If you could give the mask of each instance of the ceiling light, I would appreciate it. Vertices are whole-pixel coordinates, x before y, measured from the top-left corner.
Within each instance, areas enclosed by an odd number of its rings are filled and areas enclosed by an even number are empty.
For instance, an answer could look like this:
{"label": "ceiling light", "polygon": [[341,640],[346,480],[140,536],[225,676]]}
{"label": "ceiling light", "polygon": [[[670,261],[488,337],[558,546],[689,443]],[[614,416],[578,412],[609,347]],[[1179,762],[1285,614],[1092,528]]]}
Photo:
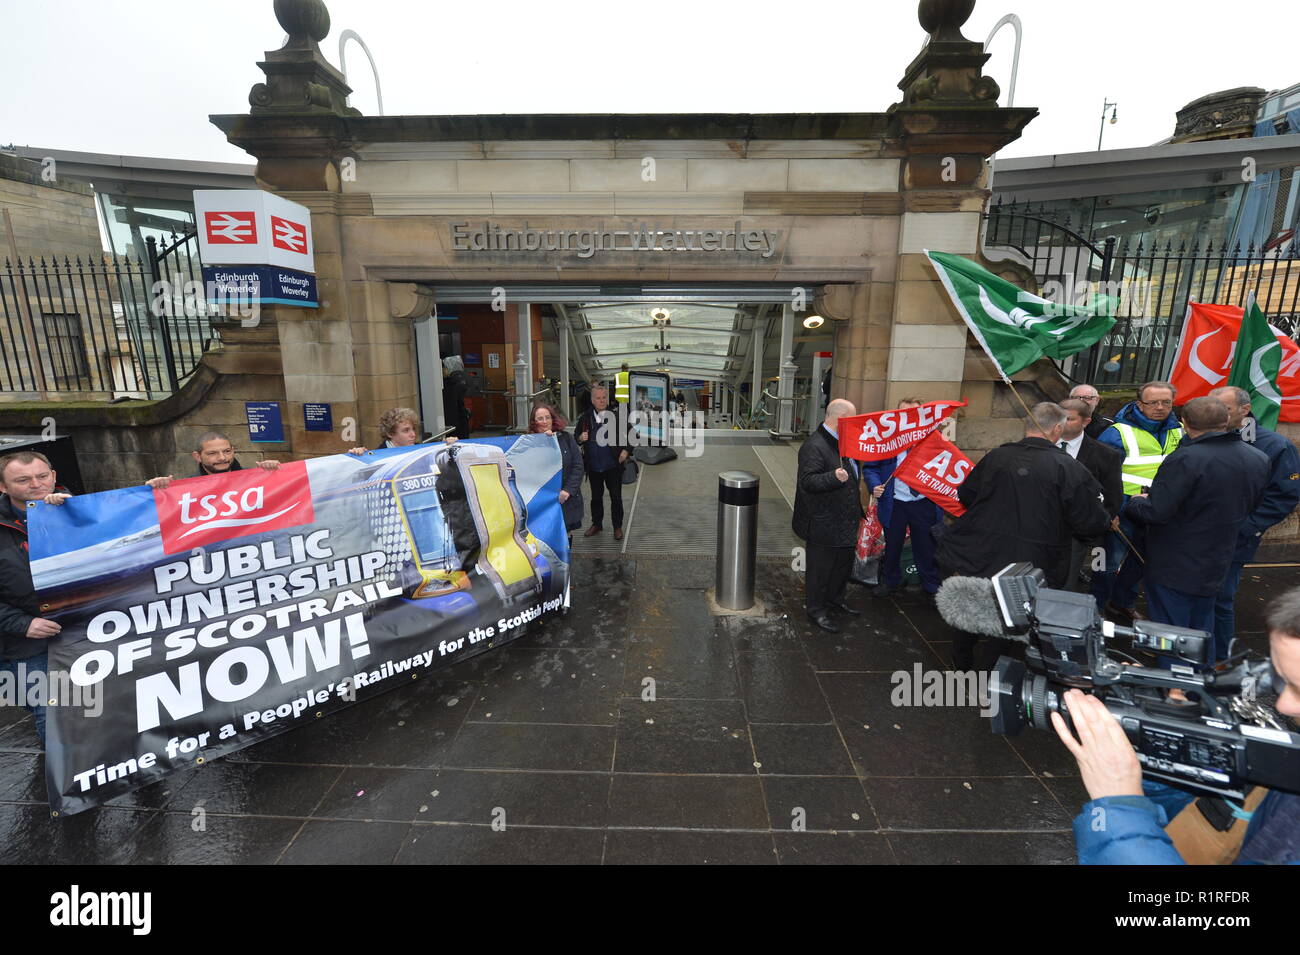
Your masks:
{"label": "ceiling light", "polygon": [[662,321],[668,319],[671,313],[668,309],[661,307],[656,307],[650,311],[651,318],[656,321]]}
{"label": "ceiling light", "polygon": [[813,314],[803,318],[803,326],[808,329],[815,329],[820,327],[824,324],[824,320],[822,316]]}

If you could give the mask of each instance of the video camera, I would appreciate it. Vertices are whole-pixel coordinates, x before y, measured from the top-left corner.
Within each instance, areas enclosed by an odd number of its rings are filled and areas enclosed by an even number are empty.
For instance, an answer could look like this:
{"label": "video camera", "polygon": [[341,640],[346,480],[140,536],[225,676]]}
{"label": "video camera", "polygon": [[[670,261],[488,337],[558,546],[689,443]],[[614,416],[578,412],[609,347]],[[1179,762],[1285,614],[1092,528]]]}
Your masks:
{"label": "video camera", "polygon": [[[1039,729],[1051,729],[1050,712],[1058,712],[1074,730],[1063,696],[1067,688],[1078,688],[1097,697],[1118,720],[1137,753],[1145,777],[1239,801],[1252,784],[1300,794],[1300,736],[1286,728],[1277,715],[1256,700],[1261,691],[1281,694],[1282,682],[1268,659],[1246,660],[1226,669],[1203,670],[1213,647],[1210,633],[1144,620],[1127,629],[1100,618],[1092,596],[1046,588],[1043,572],[1023,562],[1006,566],[992,580],[1005,631],[1029,636],[1025,662],[1004,655],[998,659],[990,692],[997,695],[993,732],[1016,736],[1027,722]],[[1124,664],[1107,652],[1107,642],[1117,637],[1129,640],[1133,647],[1173,658],[1169,669]],[[1181,688],[1190,702],[1179,704],[1166,700],[1167,689]]]}

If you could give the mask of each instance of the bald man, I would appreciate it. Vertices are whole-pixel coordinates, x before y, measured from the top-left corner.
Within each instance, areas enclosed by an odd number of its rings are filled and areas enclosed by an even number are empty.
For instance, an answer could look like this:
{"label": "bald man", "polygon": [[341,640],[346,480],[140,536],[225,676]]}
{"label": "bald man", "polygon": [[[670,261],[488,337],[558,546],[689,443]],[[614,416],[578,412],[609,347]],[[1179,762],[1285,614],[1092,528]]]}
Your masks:
{"label": "bald man", "polygon": [[853,404],[843,399],[834,399],[828,405],[824,422],[805,441],[799,451],[797,484],[792,523],[793,532],[806,542],[806,608],[810,621],[821,630],[835,634],[839,629],[830,616],[831,610],[856,617],[861,613],[845,604],[845,590],[852,567],[860,522],[864,515],[860,495],[861,468],[859,462],[839,456],[838,420],[857,413]]}

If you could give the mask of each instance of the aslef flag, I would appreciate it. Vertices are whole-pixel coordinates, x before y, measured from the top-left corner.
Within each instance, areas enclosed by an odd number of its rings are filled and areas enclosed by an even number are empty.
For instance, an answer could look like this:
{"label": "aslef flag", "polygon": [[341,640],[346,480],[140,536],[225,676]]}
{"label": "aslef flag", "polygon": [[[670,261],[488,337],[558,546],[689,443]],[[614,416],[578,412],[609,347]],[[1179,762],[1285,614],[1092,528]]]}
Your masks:
{"label": "aslef flag", "polygon": [[973,467],[973,462],[936,430],[932,432],[908,451],[907,455],[894,472],[894,476],[908,486],[932,500],[950,514],[960,516],[966,512],[958,497],[958,490]]}
{"label": "aslef flag", "polygon": [[1062,359],[1090,347],[1102,338],[1114,324],[1115,299],[1098,295],[1087,305],[1054,302],[1025,291],[968,259],[952,254],[925,250],[926,254],[957,310],[1005,380],[1043,356]]}
{"label": "aslef flag", "polygon": [[967,405],[965,400],[941,400],[926,403],[916,408],[898,409],[840,418],[838,426],[840,455],[858,460],[873,461],[888,459],[920,442],[957,408]]}
{"label": "aslef flag", "polygon": [[[1205,396],[1214,388],[1228,385],[1244,313],[1242,307],[1194,302],[1189,304],[1187,315],[1170,381],[1177,387],[1177,401],[1180,406],[1193,398]],[[1279,346],[1276,386],[1281,408],[1279,419],[1284,422],[1300,422],[1300,345],[1274,326],[1269,326]]]}

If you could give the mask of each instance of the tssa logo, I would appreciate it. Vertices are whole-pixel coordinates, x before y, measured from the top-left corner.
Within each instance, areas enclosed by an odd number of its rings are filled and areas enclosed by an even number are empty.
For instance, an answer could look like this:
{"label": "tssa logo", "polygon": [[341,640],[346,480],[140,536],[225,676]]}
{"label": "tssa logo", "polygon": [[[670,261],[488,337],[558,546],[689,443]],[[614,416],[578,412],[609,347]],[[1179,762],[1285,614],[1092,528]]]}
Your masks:
{"label": "tssa logo", "polygon": [[154,492],[165,554],[170,554],[250,534],[308,524],[315,520],[306,462],[293,462],[273,471],[247,469],[222,475],[181,480]]}

